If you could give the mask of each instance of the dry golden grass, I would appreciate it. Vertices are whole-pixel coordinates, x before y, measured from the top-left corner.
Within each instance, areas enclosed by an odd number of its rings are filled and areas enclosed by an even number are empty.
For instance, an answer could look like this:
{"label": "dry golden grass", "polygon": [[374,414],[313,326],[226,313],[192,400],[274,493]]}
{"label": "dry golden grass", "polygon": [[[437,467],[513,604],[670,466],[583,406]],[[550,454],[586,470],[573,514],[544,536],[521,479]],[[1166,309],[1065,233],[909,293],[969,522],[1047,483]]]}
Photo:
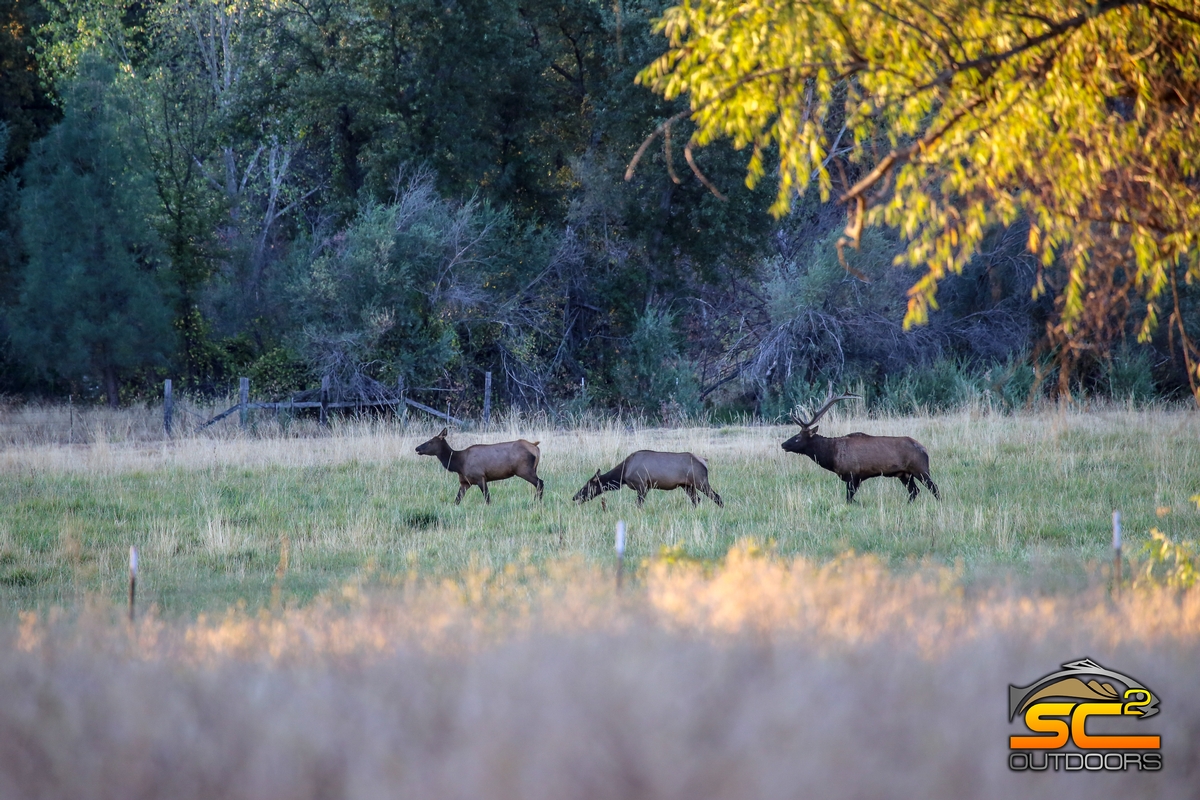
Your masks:
{"label": "dry golden grass", "polygon": [[[1075,594],[1029,595],[1005,586],[971,592],[948,570],[928,568],[897,575],[866,556],[823,563],[764,554],[742,543],[717,566],[657,560],[638,585],[616,594],[610,569],[575,559],[497,571],[473,570],[455,580],[367,575],[303,607],[171,621],[143,619],[131,631],[104,605],[68,619],[30,613],[0,632],[0,797],[463,798],[1087,797],[1194,797],[1200,781],[1200,700],[1194,674],[1200,659],[1200,592],[1136,591],[1111,602],[1099,587]],[[1160,696],[1162,713],[1142,725],[1164,736],[1163,772],[1012,774],[1007,767],[1007,684],[1026,685],[1066,661],[1086,656],[1139,678]]]}

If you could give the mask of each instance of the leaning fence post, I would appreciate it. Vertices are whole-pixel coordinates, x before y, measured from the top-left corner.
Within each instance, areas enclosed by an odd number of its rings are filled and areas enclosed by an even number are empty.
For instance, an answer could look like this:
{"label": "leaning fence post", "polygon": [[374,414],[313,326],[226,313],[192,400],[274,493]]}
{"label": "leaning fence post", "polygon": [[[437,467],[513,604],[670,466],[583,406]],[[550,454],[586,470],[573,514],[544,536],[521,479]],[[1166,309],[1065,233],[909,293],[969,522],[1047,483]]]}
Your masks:
{"label": "leaning fence post", "polygon": [[243,429],[247,428],[248,422],[249,384],[250,382],[248,377],[241,377],[239,380],[239,406],[240,424]]}
{"label": "leaning fence post", "polygon": [[172,429],[173,397],[172,394],[172,380],[167,378],[164,382],[164,430],[167,437],[171,437]]}
{"label": "leaning fence post", "polygon": [[129,579],[128,602],[128,618],[131,625],[134,621],[135,617],[135,607],[136,581],[138,566],[138,556],[136,546],[131,546],[129,558]]}
{"label": "leaning fence post", "polygon": [[397,377],[397,401],[395,409],[395,413],[401,421],[402,426],[406,426],[406,418],[407,414],[405,396],[405,380],[403,374]]}
{"label": "leaning fence post", "polygon": [[1121,555],[1122,543],[1121,514],[1119,510],[1113,510],[1113,525],[1114,576],[1113,588],[1114,595],[1119,597],[1122,572],[1122,560]]}
{"label": "leaning fence post", "polygon": [[328,374],[322,377],[321,385],[319,422],[321,426],[327,427],[329,423],[328,418],[328,406],[329,388],[330,380]]}
{"label": "leaning fence post", "polygon": [[483,423],[486,428],[490,421],[491,405],[492,377],[492,371],[485,371],[483,409]]}
{"label": "leaning fence post", "polygon": [[625,548],[626,530],[625,522],[619,519],[616,525],[615,549],[617,561],[616,576],[616,587],[618,591],[621,589],[623,581],[623,565]]}

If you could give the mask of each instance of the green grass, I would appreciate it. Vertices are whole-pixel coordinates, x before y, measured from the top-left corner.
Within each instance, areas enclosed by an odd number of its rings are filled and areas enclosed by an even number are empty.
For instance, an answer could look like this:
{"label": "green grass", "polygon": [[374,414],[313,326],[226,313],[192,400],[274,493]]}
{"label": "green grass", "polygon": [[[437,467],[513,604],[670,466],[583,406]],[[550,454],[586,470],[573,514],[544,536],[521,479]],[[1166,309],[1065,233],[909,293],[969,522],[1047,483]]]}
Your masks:
{"label": "green grass", "polygon": [[[0,601],[8,611],[54,605],[75,607],[97,597],[119,602],[125,590],[128,547],[138,545],[141,557],[140,597],[170,615],[217,611],[242,600],[252,609],[269,603],[285,536],[290,553],[280,592],[287,603],[302,603],[362,572],[454,575],[470,567],[545,561],[578,554],[593,562],[611,559],[613,524],[623,518],[629,526],[629,561],[635,565],[668,545],[696,558],[718,558],[742,537],[772,542],[780,553],[828,559],[850,550],[877,554],[895,566],[924,559],[963,564],[968,576],[1037,571],[1060,581],[1108,557],[1111,511],[1123,511],[1130,553],[1155,525],[1175,538],[1197,538],[1200,515],[1187,498],[1200,492],[1200,420],[1194,412],[1115,411],[1014,417],[969,415],[876,420],[833,417],[822,423],[822,433],[912,434],[927,446],[943,502],[924,494],[911,506],[899,481],[876,479],[863,484],[856,505],[847,505],[839,479],[778,447],[790,428],[698,428],[677,430],[513,431],[486,434],[451,433],[453,446],[522,436],[541,440],[545,503],[536,504],[531,486],[517,479],[491,485],[491,507],[474,488],[456,508],[457,479],[412,449],[429,434],[388,425],[350,426],[310,438],[187,439],[168,444],[94,442],[86,447],[36,443],[9,447],[0,454]],[[591,473],[640,448],[692,451],[709,459],[711,482],[727,501],[723,510],[706,501],[694,510],[682,492],[652,492],[643,511],[636,508],[631,490],[607,495],[607,513],[598,501],[576,508],[569,499]]]}

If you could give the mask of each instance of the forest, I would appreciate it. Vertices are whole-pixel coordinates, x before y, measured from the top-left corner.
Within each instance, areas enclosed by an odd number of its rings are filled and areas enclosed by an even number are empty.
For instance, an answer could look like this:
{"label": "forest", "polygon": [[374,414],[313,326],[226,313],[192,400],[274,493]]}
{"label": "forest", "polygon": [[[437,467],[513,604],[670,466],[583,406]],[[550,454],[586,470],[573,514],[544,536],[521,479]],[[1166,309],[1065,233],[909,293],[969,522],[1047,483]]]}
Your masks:
{"label": "forest", "polygon": [[[568,0],[0,0],[0,396],[124,405],[160,398],[164,378],[197,397],[223,395],[247,375],[259,399],[286,398],[329,381],[336,397],[374,399],[399,387],[477,414],[486,372],[494,374],[497,406],[551,414],[627,413],[667,423],[707,414],[779,417],[824,391],[827,380],[864,393],[869,407],[900,412],[949,408],[974,397],[1013,409],[1044,399],[1188,400],[1198,380],[1192,336],[1200,322],[1196,232],[1197,27],[1197,14],[1154,3],[1039,4],[1056,10],[981,21],[959,8],[964,28],[924,48],[933,79],[910,91],[882,80],[870,14],[845,24],[834,3],[799,4],[788,19],[723,16],[723,1],[671,9],[663,2]],[[812,71],[753,25],[817,34],[833,20],[845,46]],[[986,161],[971,149],[999,133],[1014,162],[998,180],[971,168]],[[1067,112],[1091,97],[1094,119],[1075,116],[1071,158],[1052,160]],[[1026,107],[1065,115],[1047,124],[1021,115]],[[734,68],[714,56],[732,46],[747,57]],[[1006,86],[1053,90],[1028,103]],[[1079,69],[1086,91],[1061,99]],[[928,6],[984,9],[988,5],[945,0]],[[888,2],[918,16],[925,4]],[[1096,213],[1074,213],[1080,195]],[[1003,102],[993,118],[978,109]]]}

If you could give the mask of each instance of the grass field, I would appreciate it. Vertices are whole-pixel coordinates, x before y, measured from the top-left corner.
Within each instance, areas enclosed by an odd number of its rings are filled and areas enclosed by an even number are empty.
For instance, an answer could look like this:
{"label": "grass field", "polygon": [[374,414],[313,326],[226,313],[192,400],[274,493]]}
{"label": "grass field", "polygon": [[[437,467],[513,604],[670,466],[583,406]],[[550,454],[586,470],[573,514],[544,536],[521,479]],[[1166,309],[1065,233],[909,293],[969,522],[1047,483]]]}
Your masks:
{"label": "grass field", "polygon": [[[841,481],[804,458],[783,452],[778,445],[793,429],[768,427],[542,430],[515,422],[489,433],[451,433],[454,446],[519,437],[541,440],[545,501],[538,505],[528,484],[516,479],[492,485],[491,507],[474,488],[456,508],[457,480],[433,459],[415,456],[414,447],[435,431],[429,425],[346,423],[327,433],[300,425],[243,436],[231,425],[220,434],[161,441],[151,413],[78,421],[77,444],[61,443],[63,425],[26,423],[37,434],[23,438],[10,433],[0,457],[0,597],[6,610],[77,606],[90,599],[120,599],[130,545],[141,550],[141,597],[167,615],[217,611],[243,600],[251,610],[270,602],[273,588],[284,603],[302,603],[360,574],[456,575],[469,568],[541,563],[578,554],[591,563],[610,561],[614,521],[629,523],[629,562],[635,566],[668,547],[698,559],[716,559],[742,538],[771,544],[778,553],[826,560],[850,550],[877,555],[894,566],[925,560],[960,566],[967,581],[1018,573],[1050,586],[1078,587],[1094,579],[1099,564],[1107,560],[1112,509],[1123,510],[1130,553],[1154,525],[1175,537],[1194,538],[1200,519],[1187,499],[1200,491],[1200,418],[1193,411],[1113,410],[1092,413],[1056,412],[1014,417],[966,412],[942,417],[871,419],[832,415],[821,426],[827,435],[856,431],[913,435],[927,446],[942,502],[924,494],[910,506],[898,481],[878,479],[865,483],[854,506],[845,504]],[[682,492],[653,492],[639,511],[629,489],[577,508],[569,499],[590,475],[640,448],[688,450],[708,459],[712,484],[727,501],[723,510],[706,501],[693,510]]]}
{"label": "grass field", "polygon": [[[869,481],[848,507],[839,480],[778,448],[789,429],[753,427],[555,431],[514,425],[482,435],[452,434],[452,444],[525,436],[542,441],[546,501],[539,506],[524,482],[494,484],[489,508],[476,490],[454,508],[455,478],[412,451],[433,429],[352,423],[325,433],[305,425],[161,442],[149,413],[84,417],[70,436],[45,415],[0,427],[0,593],[0,797],[344,798],[798,798],[1192,798],[1200,781],[1200,700],[1194,676],[1200,657],[1200,592],[1139,583],[1113,595],[1106,584],[1111,510],[1124,511],[1129,553],[1156,527],[1177,540],[1197,538],[1200,521],[1200,422],[1194,412],[1116,410],[1009,417],[974,414],[902,419],[831,418],[823,430],[913,434],[928,446],[943,502],[924,496],[910,506],[898,481]],[[1123,723],[1163,737],[1162,771],[1017,773],[1008,769],[1008,691],[1085,656],[1143,681],[1162,702],[1158,717]],[[652,494],[640,512],[630,491],[578,508],[568,500],[589,474],[637,448],[688,449],[709,459],[711,480],[728,505],[692,508],[680,492]],[[628,521],[633,578],[618,592],[612,576],[612,527],[617,518]],[[126,624],[122,605],[129,545],[142,549],[141,615]]]}

